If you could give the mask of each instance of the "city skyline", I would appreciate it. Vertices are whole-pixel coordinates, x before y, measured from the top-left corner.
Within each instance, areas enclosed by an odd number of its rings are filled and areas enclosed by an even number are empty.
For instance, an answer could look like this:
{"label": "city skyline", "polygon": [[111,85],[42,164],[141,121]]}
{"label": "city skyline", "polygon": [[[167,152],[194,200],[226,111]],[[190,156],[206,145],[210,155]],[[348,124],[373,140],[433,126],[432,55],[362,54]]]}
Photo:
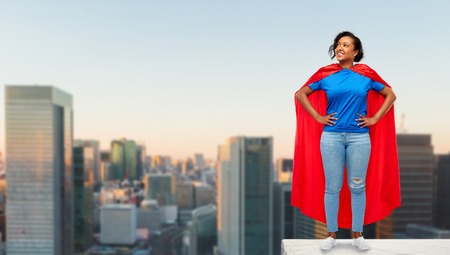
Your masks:
{"label": "city skyline", "polygon": [[72,94],[74,99],[74,139],[92,139],[100,141],[101,149],[109,149],[112,140],[124,137],[145,144],[148,155],[170,155],[174,159],[182,159],[202,152],[206,158],[216,159],[218,145],[231,136],[273,136],[273,158],[291,158],[293,154],[295,127],[293,94],[313,72],[323,65],[332,63],[327,54],[328,47],[337,33],[343,30],[353,31],[362,40],[366,55],[362,62],[371,66],[392,86],[397,95],[396,108],[397,131],[401,125],[410,133],[431,133],[435,153],[448,153],[450,149],[450,120],[446,119],[447,96],[450,92],[450,78],[445,74],[450,51],[446,44],[450,36],[446,26],[450,21],[450,3],[443,1],[379,1],[372,3],[349,0],[343,6],[309,2],[274,3],[257,1],[214,3],[203,1],[188,2],[174,1],[170,3],[105,1],[78,1],[74,3],[60,3],[53,1],[27,1],[2,3],[0,10],[0,29],[2,33],[0,63],[2,92],[0,98],[0,150],[4,156],[5,136],[4,85],[52,85]]}

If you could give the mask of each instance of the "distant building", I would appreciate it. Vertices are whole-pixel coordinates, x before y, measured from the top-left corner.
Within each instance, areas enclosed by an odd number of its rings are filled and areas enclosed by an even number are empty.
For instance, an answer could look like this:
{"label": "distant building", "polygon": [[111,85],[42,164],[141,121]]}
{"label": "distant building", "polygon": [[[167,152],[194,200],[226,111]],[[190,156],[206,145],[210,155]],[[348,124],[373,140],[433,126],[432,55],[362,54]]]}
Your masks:
{"label": "distant building", "polygon": [[183,245],[185,248],[184,254],[189,255],[208,255],[212,254],[213,249],[217,242],[217,206],[210,204],[198,208],[192,211],[192,220],[189,224],[187,230],[184,235]]}
{"label": "distant building", "polygon": [[144,175],[150,173],[151,167],[152,157],[148,155],[145,156],[144,167]]}
{"label": "distant building", "polygon": [[391,213],[389,216],[377,223],[377,238],[393,238],[395,233],[400,234],[406,232],[406,228],[407,224],[416,224],[432,226],[432,183],[433,161],[433,148],[431,144],[431,135],[427,134],[397,134],[398,152],[399,158],[402,205]]}
{"label": "distant building", "polygon": [[178,220],[179,224],[183,226],[192,220],[192,213],[194,209],[207,205],[212,204],[216,204],[216,192],[213,188],[206,184],[197,181],[193,181],[186,179],[178,178],[177,185],[177,192]]}
{"label": "distant building", "polygon": [[124,138],[120,140],[115,140],[111,142],[110,159],[110,165],[109,180],[122,180],[127,179],[131,185],[135,180],[138,180],[138,173],[142,175],[142,171],[144,156],[143,158],[142,153],[146,150],[141,146],[136,144],[136,142],[132,140],[127,140]]}
{"label": "distant building", "polygon": [[216,205],[216,191],[210,186],[206,184],[197,181],[193,181],[189,179],[184,176],[177,177],[176,203],[179,209],[194,209],[211,203]]}
{"label": "distant building", "polygon": [[148,172],[145,172],[146,153],[146,147],[143,145],[137,145],[137,160],[136,179],[134,180],[139,180]]}
{"label": "distant building", "polygon": [[110,171],[110,167],[111,163],[110,158],[110,152],[108,151],[101,151],[100,154],[100,179],[101,183],[105,183],[106,181],[110,180],[110,175],[111,177]]}
{"label": "distant building", "polygon": [[281,158],[277,160],[276,165],[276,178],[277,182],[289,182],[289,184],[292,180],[292,175],[293,159],[289,159]]}
{"label": "distant building", "polygon": [[170,156],[167,156],[155,155],[151,157],[150,172],[153,173],[164,173],[162,174],[168,173],[171,166],[171,161],[172,161]]}
{"label": "distant building", "polygon": [[99,141],[95,140],[86,140],[76,139],[78,140],[74,140],[74,147],[78,147],[91,148],[93,157],[92,160],[93,171],[94,177],[94,183],[99,183],[101,182],[100,173],[101,158],[100,151],[100,145]]}
{"label": "distant building", "polygon": [[203,155],[204,154],[198,153],[194,155],[195,163],[196,168],[200,170],[204,170],[206,167],[206,163]]}
{"label": "distant building", "polygon": [[148,229],[150,234],[151,235],[160,233],[162,229],[162,213],[156,200],[143,200],[139,208],[137,208],[137,227],[140,228]]}
{"label": "distant building", "polygon": [[127,177],[125,167],[126,169],[125,162],[125,149],[124,142],[123,140],[117,141],[119,140],[115,140],[111,142],[110,155],[110,164],[109,171],[108,180],[122,180],[129,177]]}
{"label": "distant building", "polygon": [[202,183],[198,182],[194,182],[194,196],[195,208],[196,208],[211,204],[217,204],[216,197],[216,192],[214,188],[209,185]]}
{"label": "distant building", "polygon": [[192,222],[192,211],[195,209],[178,209],[178,213],[177,218],[179,227],[180,226],[186,226],[191,220]]}
{"label": "distant building", "polygon": [[271,137],[232,137],[223,145],[219,145],[218,160],[218,226],[218,245],[215,253],[226,255],[236,255],[253,254],[270,255],[273,251],[272,244],[273,236],[272,214],[273,204],[273,181],[272,154],[273,142]]}
{"label": "distant building", "polygon": [[203,171],[202,172],[201,179],[203,183],[210,185],[212,187],[216,187],[216,171],[212,167],[208,167]]}
{"label": "distant building", "polygon": [[72,148],[73,134],[73,108],[71,95],[52,86],[6,86],[5,93],[6,112],[5,117],[6,137],[8,198],[7,215],[7,255],[43,254],[69,255],[74,253],[73,182]]}
{"label": "distant building", "polygon": [[166,223],[175,223],[177,219],[177,207],[175,198],[176,192],[175,178],[173,175],[165,174],[146,174],[143,181],[144,185],[144,199],[156,200],[158,203],[164,217],[163,222]]}
{"label": "distant building", "polygon": [[195,195],[194,185],[192,181],[184,175],[182,175],[177,177],[176,201],[178,209],[178,221],[179,225],[184,226],[190,221],[192,220],[192,212],[195,208],[195,200],[194,193]]}
{"label": "distant building", "polygon": [[194,193],[194,185],[192,181],[185,176],[183,175],[177,177],[176,180],[177,189],[176,190],[176,203],[179,209],[182,210],[189,209],[187,210],[192,210],[195,208]]}
{"label": "distant building", "polygon": [[434,183],[433,187],[435,188],[433,196],[435,200],[433,215],[433,226],[443,229],[450,229],[450,164],[450,154],[443,154],[435,156]]}
{"label": "distant building", "polygon": [[435,227],[416,224],[407,224],[406,227],[406,231],[401,233],[394,233],[394,238],[397,239],[450,239],[450,230],[447,229],[445,230]]}
{"label": "distant building", "polygon": [[101,209],[101,243],[104,244],[127,245],[133,245],[136,240],[136,230],[137,228],[136,209],[135,205],[131,204],[106,204]]}
{"label": "distant building", "polygon": [[273,254],[278,254],[281,250],[281,239],[294,239],[294,211],[295,207],[291,206],[291,196],[292,188],[290,182],[274,182],[274,197],[273,210],[274,214],[273,227]]}
{"label": "distant building", "polygon": [[94,225],[94,194],[93,190],[94,186],[94,174],[96,154],[95,149],[87,144],[83,143],[78,143],[74,146],[73,153],[74,175],[74,204],[76,205],[74,208],[74,220],[75,252],[79,253],[84,252],[90,247],[93,241]]}
{"label": "distant building", "polygon": [[328,233],[326,224],[311,218],[302,213],[298,208],[294,208],[294,239],[321,239],[326,238]]}
{"label": "distant building", "polygon": [[182,173],[185,174],[193,174],[194,170],[195,170],[195,166],[194,161],[192,158],[186,158],[183,163],[182,168]]}

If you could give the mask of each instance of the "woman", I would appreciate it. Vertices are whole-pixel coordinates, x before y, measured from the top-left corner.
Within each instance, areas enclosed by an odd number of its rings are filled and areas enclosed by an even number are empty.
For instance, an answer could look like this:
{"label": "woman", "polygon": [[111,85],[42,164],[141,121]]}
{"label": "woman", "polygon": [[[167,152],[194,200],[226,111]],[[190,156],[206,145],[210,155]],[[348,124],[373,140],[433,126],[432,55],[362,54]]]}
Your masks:
{"label": "woman", "polygon": [[[345,31],[338,34],[328,50],[332,60],[335,56],[339,64],[329,65],[319,69],[295,95],[297,112],[297,131],[294,161],[294,173],[292,191],[292,204],[299,207],[306,215],[327,223],[328,236],[320,247],[324,250],[329,250],[336,245],[336,233],[338,227],[351,228],[353,232],[353,245],[362,250],[371,249],[362,235],[363,225],[377,221],[387,216],[392,210],[400,205],[400,193],[398,159],[396,147],[395,127],[392,107],[396,96],[388,84],[382,80],[374,70],[363,64],[353,64],[362,60],[364,53],[360,39],[350,32]],[[316,201],[324,201],[324,206],[319,205]],[[368,199],[366,203],[366,190]]]}

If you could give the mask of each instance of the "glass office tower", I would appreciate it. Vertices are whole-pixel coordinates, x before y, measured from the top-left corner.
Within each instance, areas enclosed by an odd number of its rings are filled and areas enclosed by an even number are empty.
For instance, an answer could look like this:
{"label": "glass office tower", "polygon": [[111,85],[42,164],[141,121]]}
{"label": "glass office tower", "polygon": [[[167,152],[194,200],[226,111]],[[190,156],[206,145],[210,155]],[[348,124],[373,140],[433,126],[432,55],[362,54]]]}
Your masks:
{"label": "glass office tower", "polygon": [[[131,140],[127,140],[124,138],[120,140],[115,140],[111,142],[111,149],[110,151],[111,155],[110,176],[110,180],[122,180],[127,179],[130,183],[135,180],[137,180],[137,172],[139,155],[138,152],[138,146],[135,141]],[[139,165],[142,166],[142,163]]]}
{"label": "glass office tower", "polygon": [[5,101],[6,157],[8,173],[7,178],[8,185],[7,220],[7,255],[46,254],[73,254],[73,189],[72,155],[73,125],[72,95],[51,86],[5,86]]}
{"label": "glass office tower", "polygon": [[89,249],[93,241],[94,227],[94,188],[95,170],[97,151],[87,143],[76,143],[73,149],[73,165],[74,185],[73,189],[75,206],[74,211],[74,238],[75,252],[82,253]]}
{"label": "glass office tower", "polygon": [[218,248],[215,254],[232,255],[256,254],[267,255],[272,254],[273,227],[272,223],[273,215],[273,183],[272,152],[273,142],[271,137],[231,137],[226,144],[219,146],[218,165],[218,219],[217,224],[218,236]]}

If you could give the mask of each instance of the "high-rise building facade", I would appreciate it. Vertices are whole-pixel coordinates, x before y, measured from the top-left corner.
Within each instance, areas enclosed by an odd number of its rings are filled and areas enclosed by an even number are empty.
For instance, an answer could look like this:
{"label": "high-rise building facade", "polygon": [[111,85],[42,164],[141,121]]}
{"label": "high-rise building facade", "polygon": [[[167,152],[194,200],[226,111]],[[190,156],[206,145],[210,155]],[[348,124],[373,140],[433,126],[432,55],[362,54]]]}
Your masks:
{"label": "high-rise building facade", "polygon": [[76,139],[78,140],[74,140],[74,147],[78,147],[91,148],[87,150],[92,150],[92,163],[90,163],[92,166],[94,181],[94,183],[99,183],[101,182],[100,173],[101,158],[100,151],[100,145],[99,141],[95,140],[86,140]]}
{"label": "high-rise building facade", "polygon": [[96,154],[96,150],[88,144],[84,143],[77,143],[74,147],[73,153],[74,175],[74,202],[76,206],[74,208],[74,231],[75,251],[78,253],[83,253],[90,247],[93,241],[94,225],[94,174]]}
{"label": "high-rise building facade", "polygon": [[160,206],[169,205],[175,205],[176,189],[176,183],[174,175],[164,174],[149,174],[144,177],[144,199],[152,199],[157,200]]}
{"label": "high-rise building facade", "polygon": [[195,155],[194,153],[195,163],[196,168],[202,171],[203,170],[206,168],[206,164],[203,154],[199,153],[196,153]]}
{"label": "high-rise building facade", "polygon": [[291,198],[292,188],[290,182],[274,182],[274,195],[273,212],[274,216],[273,225],[273,248],[274,254],[279,254],[281,250],[281,239],[294,239],[294,211],[295,207],[291,206]]}
{"label": "high-rise building facade", "polygon": [[147,174],[144,178],[143,182],[144,184],[144,199],[156,200],[162,213],[163,217],[162,221],[165,223],[174,223],[177,218],[178,208],[176,204],[176,183],[174,175],[164,174]]}
{"label": "high-rise building facade", "polygon": [[145,175],[143,174],[147,172],[145,170],[146,154],[146,147],[143,145],[137,145],[137,152],[136,173],[136,179],[134,180],[139,180]]}
{"label": "high-rise building facade", "polygon": [[110,179],[110,152],[108,151],[101,151],[100,154],[100,181],[101,183],[105,183],[107,181],[113,179],[113,178]]}
{"label": "high-rise building facade", "polygon": [[138,145],[135,141],[124,139],[119,140],[115,140],[111,142],[109,175],[109,180],[123,180],[128,179],[129,183],[139,179],[142,175],[143,171],[145,148],[143,145]]}
{"label": "high-rise building facade", "polygon": [[51,86],[5,86],[6,115],[6,159],[8,172],[7,179],[8,184],[7,223],[7,254],[11,255],[40,254],[73,254],[73,177],[72,154],[73,128],[73,116],[72,95]]}
{"label": "high-rise building facade", "polygon": [[185,174],[190,175],[194,173],[195,168],[195,164],[193,159],[189,157],[185,159],[182,166],[182,173]]}
{"label": "high-rise building facade", "polygon": [[277,160],[276,165],[276,178],[277,182],[289,182],[289,184],[292,180],[292,175],[293,159],[289,159],[281,158]]}
{"label": "high-rise building facade", "polygon": [[377,223],[376,232],[377,238],[396,238],[396,232],[400,235],[406,232],[406,224],[418,224],[428,226],[432,226],[432,183],[433,161],[433,148],[431,144],[431,135],[427,134],[397,134],[398,151],[399,159],[402,205],[391,213],[389,216]]}
{"label": "high-rise building facade", "polygon": [[294,208],[294,239],[322,239],[327,237],[328,233],[326,224],[319,221],[313,219],[307,216],[300,211],[299,208]]}
{"label": "high-rise building facade", "polygon": [[217,223],[218,233],[218,245],[215,252],[219,254],[228,255],[261,254],[272,254],[272,240],[273,228],[272,224],[273,192],[273,182],[272,155],[273,141],[271,137],[232,137],[223,145],[219,145],[218,160],[218,219]]}
{"label": "high-rise building facade", "polygon": [[179,176],[177,176],[176,181],[177,188],[176,191],[176,203],[180,211],[181,210],[191,210],[195,209],[194,192],[194,185],[192,181],[190,179],[183,175]]}
{"label": "high-rise building facade", "polygon": [[184,234],[185,235],[184,240],[185,252],[182,254],[191,255],[207,255],[212,254],[213,248],[217,243],[217,206],[210,204],[200,207],[199,207],[192,211],[192,220],[189,224]]}
{"label": "high-rise building facade", "polygon": [[126,178],[125,171],[125,154],[124,149],[125,151],[124,145],[122,141],[115,140],[111,142],[110,155],[110,164],[109,169],[108,180],[123,180]]}
{"label": "high-rise building facade", "polygon": [[435,191],[434,195],[435,199],[435,203],[433,215],[433,226],[443,229],[450,229],[450,165],[450,154],[443,154],[441,155],[436,155],[435,160],[435,169],[434,176],[435,174],[434,183]]}
{"label": "high-rise building facade", "polygon": [[206,184],[198,182],[194,182],[194,200],[195,208],[196,208],[210,204],[217,204],[216,199],[216,191],[210,186]]}

